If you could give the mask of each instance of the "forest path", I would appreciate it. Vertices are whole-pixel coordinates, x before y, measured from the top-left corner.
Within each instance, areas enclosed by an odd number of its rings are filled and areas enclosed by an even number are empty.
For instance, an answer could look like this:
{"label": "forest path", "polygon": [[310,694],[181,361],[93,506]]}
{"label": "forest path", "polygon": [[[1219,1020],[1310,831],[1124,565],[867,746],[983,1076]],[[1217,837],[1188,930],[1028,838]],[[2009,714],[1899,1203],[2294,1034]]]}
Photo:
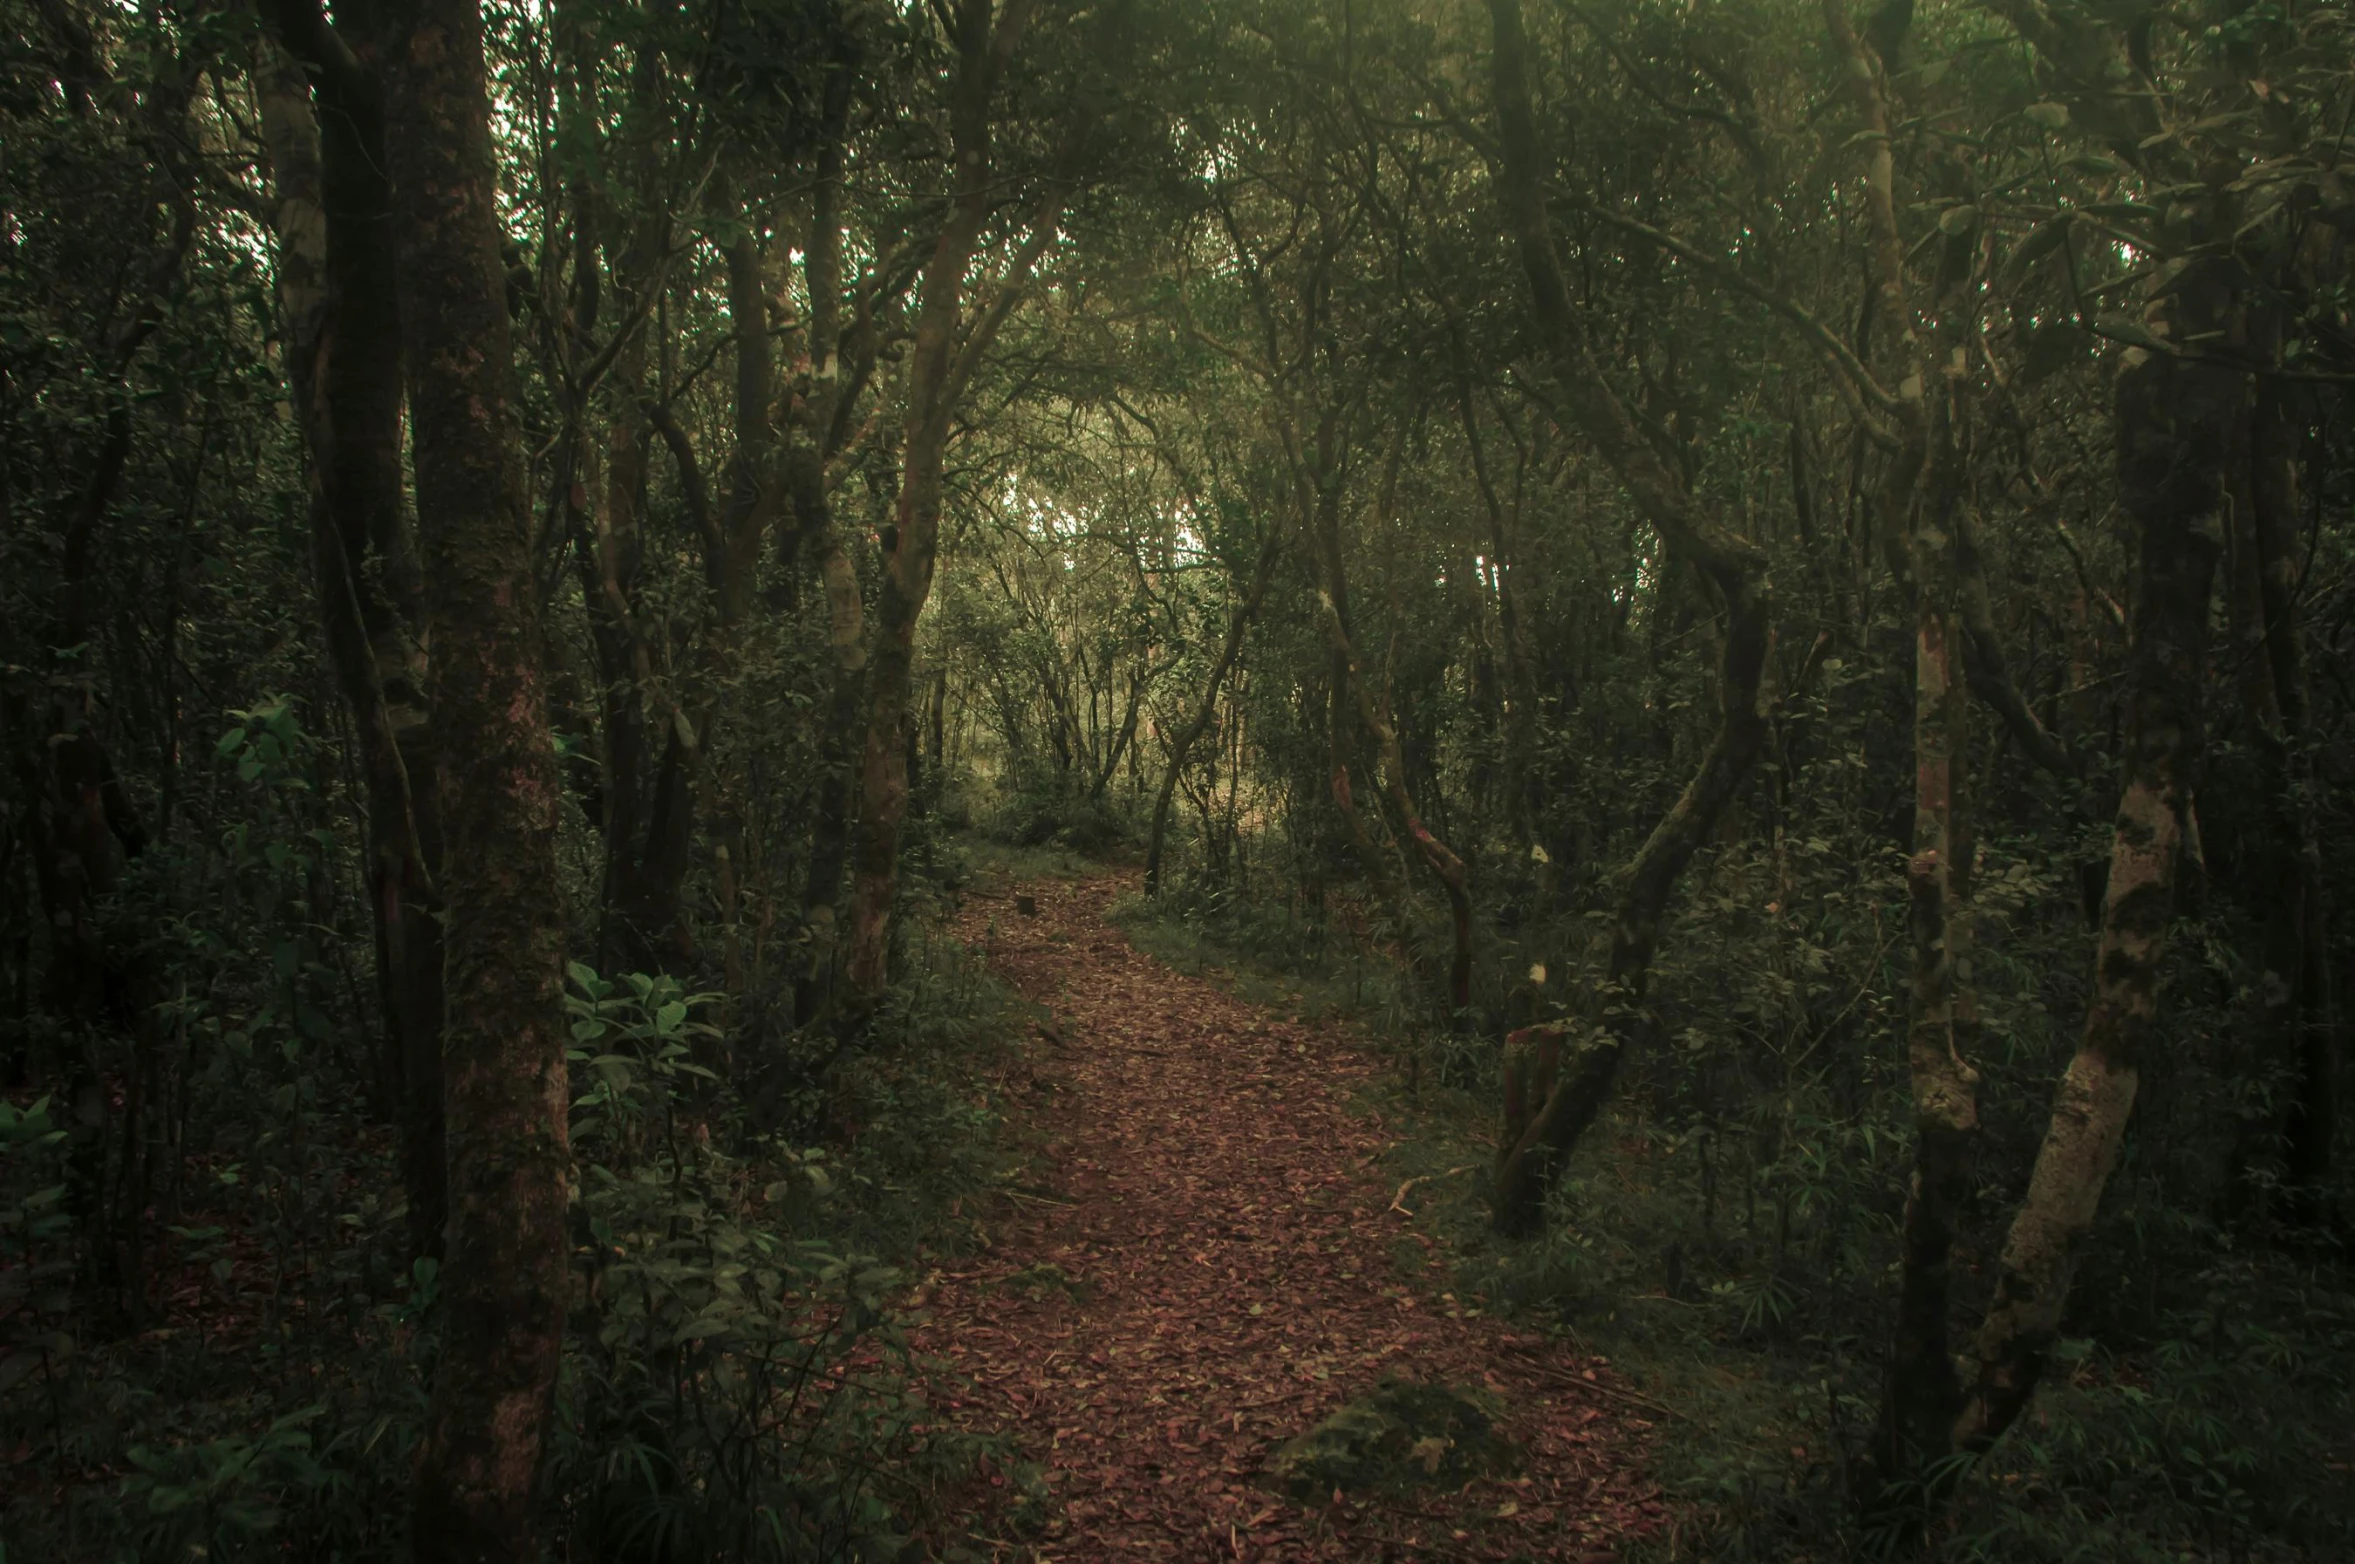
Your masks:
{"label": "forest path", "polygon": [[[1396,1137],[1349,1102],[1377,1068],[1335,1028],[1277,1018],[1134,950],[1106,914],[1132,874],[1025,885],[1038,913],[1019,916],[1013,896],[969,904],[957,932],[1025,995],[1054,1011],[1017,1124],[1043,1147],[1030,1177],[1004,1200],[985,1249],[925,1278],[917,1349],[939,1362],[930,1393],[965,1428],[1005,1433],[1045,1469],[1050,1498],[1025,1517],[1011,1481],[952,1543],[1005,1560],[1601,1560],[1660,1513],[1634,1462],[1643,1427],[1609,1396],[1607,1372],[1540,1337],[1462,1310],[1446,1293],[1446,1266],[1372,1170]],[[1390,1376],[1483,1389],[1506,1407],[1499,1427],[1527,1452],[1520,1474],[1393,1498],[1300,1506],[1258,1477],[1271,1449]]]}

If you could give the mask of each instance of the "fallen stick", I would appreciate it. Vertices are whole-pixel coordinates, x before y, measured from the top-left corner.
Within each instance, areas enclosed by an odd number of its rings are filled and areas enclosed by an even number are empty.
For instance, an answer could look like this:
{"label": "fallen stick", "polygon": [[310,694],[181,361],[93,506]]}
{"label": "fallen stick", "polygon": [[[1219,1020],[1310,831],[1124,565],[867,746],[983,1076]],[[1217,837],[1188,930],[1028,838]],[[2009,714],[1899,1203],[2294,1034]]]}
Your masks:
{"label": "fallen stick", "polygon": [[1406,1194],[1418,1183],[1456,1176],[1473,1170],[1471,1165],[1453,1168],[1442,1174],[1417,1176],[1409,1179],[1402,1184],[1394,1196],[1389,1208],[1411,1217],[1415,1215],[1414,1211],[1403,1206],[1402,1202]]}
{"label": "fallen stick", "polygon": [[1502,1350],[1520,1360],[1540,1375],[1571,1387],[1595,1391],[1653,1411],[1668,1418],[1692,1421],[1689,1415],[1657,1400],[1597,1378],[1590,1379],[1547,1364],[1523,1349],[1508,1346]]}

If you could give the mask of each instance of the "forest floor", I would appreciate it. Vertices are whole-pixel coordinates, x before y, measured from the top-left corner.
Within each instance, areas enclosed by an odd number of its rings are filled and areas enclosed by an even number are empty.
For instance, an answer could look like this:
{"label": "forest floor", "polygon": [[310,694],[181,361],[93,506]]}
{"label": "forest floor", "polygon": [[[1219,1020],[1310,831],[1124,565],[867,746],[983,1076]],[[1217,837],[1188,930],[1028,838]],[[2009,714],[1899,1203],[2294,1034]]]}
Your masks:
{"label": "forest floor", "polygon": [[[1032,1148],[1031,1164],[983,1219],[983,1247],[923,1277],[914,1347],[932,1361],[930,1395],[965,1430],[1005,1437],[1033,1466],[993,1475],[940,1551],[1009,1560],[1602,1560],[1658,1524],[1663,1505],[1642,1472],[1649,1425],[1602,1362],[1456,1300],[1444,1251],[1414,1223],[1415,1189],[1391,1189],[1379,1165],[1400,1134],[1364,1103],[1379,1067],[1342,1027],[1274,1015],[1136,951],[1107,915],[1134,877],[1117,872],[1029,883],[966,906],[957,933],[1028,999],[1052,1011],[1011,1094],[1012,1131]],[[1440,1435],[1388,1453],[1395,1469],[1436,1468],[1449,1482],[1293,1497],[1268,1472],[1280,1446],[1389,1381],[1446,1386],[1493,1413],[1502,1457],[1466,1481]]]}

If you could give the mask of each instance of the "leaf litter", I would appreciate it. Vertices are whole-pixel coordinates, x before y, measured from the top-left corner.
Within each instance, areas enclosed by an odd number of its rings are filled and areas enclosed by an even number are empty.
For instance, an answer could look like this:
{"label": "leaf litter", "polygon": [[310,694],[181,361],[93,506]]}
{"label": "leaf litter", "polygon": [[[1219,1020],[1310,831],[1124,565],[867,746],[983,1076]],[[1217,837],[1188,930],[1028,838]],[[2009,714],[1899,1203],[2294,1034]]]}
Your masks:
{"label": "leaf litter", "polygon": [[[957,931],[1030,1000],[1051,1007],[1023,1125],[1042,1146],[1038,1165],[1006,1194],[982,1252],[924,1278],[911,1345],[928,1365],[930,1401],[954,1427],[1006,1438],[1036,1469],[984,1474],[934,1556],[1024,1560],[1612,1560],[1618,1544],[1656,1528],[1664,1509],[1640,1462],[1653,1421],[1613,1383],[1607,1363],[1458,1304],[1443,1261],[1375,1168],[1395,1138],[1348,1104],[1378,1068],[1339,1028],[1282,1019],[1136,952],[1106,917],[1131,875],[1030,885],[1034,917],[967,908]],[[1398,1383],[1462,1386],[1501,1408],[1496,1430],[1521,1451],[1514,1475],[1482,1475],[1452,1488],[1338,1493],[1302,1503],[1277,1490],[1264,1471],[1271,1453],[1356,1399]],[[1392,1256],[1404,1237],[1420,1245],[1423,1267],[1407,1275]]]}

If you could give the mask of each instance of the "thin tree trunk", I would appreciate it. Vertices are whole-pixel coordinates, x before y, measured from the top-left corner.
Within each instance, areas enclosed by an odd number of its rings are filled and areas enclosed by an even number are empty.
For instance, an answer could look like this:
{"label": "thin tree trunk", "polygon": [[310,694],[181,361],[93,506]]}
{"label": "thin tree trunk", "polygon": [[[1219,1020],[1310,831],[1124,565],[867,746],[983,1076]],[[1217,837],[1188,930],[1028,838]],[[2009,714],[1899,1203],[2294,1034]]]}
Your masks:
{"label": "thin tree trunk", "polygon": [[[636,963],[671,972],[682,972],[694,961],[694,939],[687,915],[685,885],[694,858],[695,826],[715,730],[734,669],[736,639],[752,608],[763,544],[780,493],[775,478],[775,359],[770,340],[766,270],[760,241],[749,225],[724,251],[735,352],[734,444],[719,512],[703,530],[703,560],[712,616],[703,629],[701,666],[692,697],[667,701],[661,754],[645,803],[643,829],[615,897],[626,949]],[[711,199],[724,210],[733,196],[727,182],[715,181]],[[691,451],[681,433],[673,450]]]}
{"label": "thin tree trunk", "polygon": [[1140,648],[1136,667],[1130,676],[1129,692],[1122,711],[1122,720],[1101,763],[1094,768],[1093,780],[1088,791],[1089,802],[1101,801],[1117,771],[1120,761],[1134,741],[1145,698],[1154,672],[1146,652]]}
{"label": "thin tree trunk", "polygon": [[[125,293],[111,302],[97,350],[105,423],[74,494],[54,519],[61,565],[45,630],[47,661],[39,718],[33,716],[16,678],[0,696],[0,738],[8,738],[23,793],[23,834],[50,937],[51,960],[43,982],[52,1009],[69,1020],[62,1039],[68,1098],[64,1207],[77,1242],[77,1302],[102,1334],[136,1323],[143,1299],[140,1226],[148,1219],[132,1151],[147,1128],[142,1082],[154,1078],[158,997],[137,938],[111,937],[103,914],[122,861],[143,852],[148,835],[123,787],[99,724],[97,693],[83,655],[99,650],[98,568],[103,527],[129,465],[136,429],[130,373],[143,347],[165,320],[194,240],[197,213],[180,153],[165,152],[153,196],[131,218],[133,232],[109,237],[143,247],[159,221],[168,223],[168,236],[145,257],[145,266],[121,272]],[[188,85],[159,85],[136,104],[138,136],[159,147],[178,147],[187,135]],[[52,22],[72,43],[77,75],[88,86],[113,85],[82,24],[53,9]],[[110,1034],[129,1038],[118,1111],[100,1048]],[[169,63],[158,83],[194,75]]]}
{"label": "thin tree trunk", "polygon": [[[1917,1143],[1901,1229],[1899,1296],[1887,1349],[1875,1450],[1882,1504],[1906,1505],[1916,1523],[1924,1513],[1922,1475],[1944,1457],[1961,1388],[1950,1344],[1950,1260],[1978,1129],[1975,1069],[1967,1062],[1976,1008],[1969,982],[1970,880],[1973,852],[1962,793],[1969,771],[1969,686],[1995,689],[1998,710],[2015,708],[2045,745],[2050,743],[2003,671],[1976,551],[1963,535],[1960,378],[1955,334],[1918,310],[1897,219],[1891,121],[1882,72],[1903,33],[1876,32],[1870,55],[1850,24],[1845,0],[1825,0],[1823,12],[1866,131],[1867,266],[1884,359],[1894,363],[1900,388],[1891,409],[1896,435],[1878,501],[1915,608],[1915,810],[1908,878],[1912,958],[1907,1043]],[[1925,337],[1947,347],[1934,364]]]}
{"label": "thin tree trunk", "polygon": [[439,1257],[447,1206],[441,1095],[442,939],[433,886],[438,810],[412,784],[411,761],[431,759],[411,651],[423,638],[371,580],[367,559],[387,562],[375,578],[399,583],[410,574],[385,545],[400,537],[399,399],[402,362],[386,215],[390,193],[383,174],[383,112],[376,81],[313,8],[281,0],[273,20],[316,74],[316,94],[333,132],[323,136],[302,70],[291,61],[264,68],[259,77],[277,199],[279,296],[287,330],[289,380],[308,454],[314,566],[329,659],[353,721],[365,797],[368,878],[386,1048],[387,1107],[399,1128],[412,1251]]}
{"label": "thin tree trunk", "polygon": [[[1473,950],[1472,912],[1465,867],[1460,858],[1426,827],[1408,785],[1404,752],[1394,723],[1367,681],[1339,604],[1345,588],[1334,508],[1325,507],[1321,518],[1326,532],[1324,552],[1328,583],[1318,588],[1318,599],[1337,677],[1342,679],[1362,725],[1375,742],[1384,789],[1417,853],[1440,881],[1450,904],[1453,941],[1448,990],[1451,1008],[1459,1013],[1469,1006]],[[1337,797],[1346,786],[1346,769],[1336,769]]]}
{"label": "thin tree trunk", "polygon": [[1491,571],[1494,577],[1503,672],[1501,741],[1507,812],[1516,848],[1524,853],[1536,840],[1535,811],[1530,784],[1530,770],[1537,743],[1536,713],[1511,561],[1515,554],[1504,509],[1489,473],[1472,398],[1468,372],[1459,378],[1459,409],[1475,479],[1489,523]]}
{"label": "thin tree trunk", "polygon": [[1729,529],[1665,467],[1594,359],[1561,266],[1545,201],[1526,68],[1528,45],[1518,0],[1491,0],[1493,84],[1502,155],[1501,195],[1531,292],[1535,318],[1562,404],[1667,547],[1699,569],[1723,602],[1726,632],[1719,679],[1720,727],[1695,776],[1622,875],[1608,977],[1612,992],[1603,1032],[1563,1062],[1559,1032],[1526,1036],[1517,1055],[1508,1048],[1507,1114],[1493,1193],[1497,1224],[1509,1234],[1536,1228],[1550,1183],[1600,1109],[1640,1021],[1642,998],[1662,916],[1677,880],[1747,776],[1769,732],[1757,698],[1771,630],[1764,555]]}
{"label": "thin tree trunk", "polygon": [[[621,131],[603,158],[577,160],[561,192],[570,224],[570,293],[561,306],[540,311],[540,349],[562,422],[550,502],[564,518],[588,622],[599,690],[597,726],[601,741],[589,797],[603,847],[595,962],[603,970],[684,971],[695,954],[680,891],[692,857],[694,763],[703,739],[701,711],[662,676],[661,631],[647,620],[643,594],[647,557],[642,499],[653,437],[659,436],[673,455],[688,521],[702,544],[708,570],[720,555],[719,528],[691,439],[668,403],[647,397],[648,325],[662,291],[670,229],[657,139],[665,86],[658,46],[641,39],[634,50]],[[560,137],[586,147],[600,136],[598,85],[583,53],[595,48],[574,20],[559,23],[559,49],[571,59],[555,80]],[[625,206],[618,205],[605,177],[612,167],[626,172]]]}
{"label": "thin tree trunk", "polygon": [[1960,1391],[1949,1338],[1951,1250],[1968,1188],[1969,1159],[1978,1134],[1977,1071],[1968,1063],[1977,1013],[1969,978],[1971,942],[1970,884],[1974,851],[1962,794],[1970,770],[1967,677],[1957,665],[1965,650],[1954,533],[1962,475],[1949,418],[1957,387],[1942,386],[1931,439],[1935,445],[1911,542],[1916,589],[1915,704],[1915,822],[1908,878],[1912,962],[1907,1050],[1918,1142],[1901,1230],[1900,1295],[1888,1351],[1876,1454],[1887,1493],[1942,1456]]}
{"label": "thin tree trunk", "polygon": [[[2136,1094],[2141,1054],[2156,1019],[2159,972],[2176,906],[2203,741],[2202,708],[2210,595],[2223,540],[2224,470],[2232,425],[2245,394],[2245,376],[2222,365],[2131,347],[2117,377],[2114,412],[2121,502],[2140,532],[2123,771],[2089,1008],[2080,1047],[2061,1080],[2051,1122],[2002,1254],[1995,1295],[1978,1334],[1968,1395],[1954,1426],[1953,1447],[1974,1453],[1992,1444],[2025,1410],[2060,1330],[2074,1266],[2109,1178]],[[2148,318],[2155,335],[2204,342],[2230,325],[2240,278],[2228,255],[2204,255],[2184,261]]]}
{"label": "thin tree trunk", "polygon": [[1644,993],[1666,906],[1682,873],[1746,778],[1769,733],[1769,722],[1759,708],[1759,692],[1770,636],[1768,603],[1762,586],[1730,604],[1718,679],[1721,695],[1719,728],[1700,765],[1674,805],[1620,874],[1605,988],[1603,1027],[1564,1058],[1565,1031],[1559,1027],[1535,1027],[1509,1037],[1505,1067],[1504,1132],[1492,1192],[1497,1228],[1512,1236],[1536,1231],[1553,1180],[1606,1101],[1626,1052],[1644,1031]]}
{"label": "thin tree trunk", "polygon": [[1159,893],[1166,828],[1178,779],[1193,748],[1212,724],[1225,678],[1240,654],[1250,621],[1255,617],[1282,555],[1281,533],[1271,527],[1245,593],[1231,608],[1228,625],[1195,708],[1171,746],[1162,783],[1158,789],[1149,832],[1144,874],[1145,893],[1149,898]]}
{"label": "thin tree trunk", "polygon": [[1352,780],[1355,692],[1347,643],[1353,623],[1345,562],[1338,556],[1338,520],[1343,480],[1338,468],[1336,420],[1328,416],[1317,431],[1314,471],[1303,471],[1295,479],[1295,506],[1298,513],[1302,556],[1312,588],[1320,593],[1319,607],[1340,624],[1343,644],[1328,644],[1327,738],[1331,795],[1351,843],[1371,883],[1387,909],[1399,944],[1403,947],[1412,928],[1406,902],[1409,873],[1393,839],[1386,849],[1356,798]]}
{"label": "thin tree trunk", "polygon": [[819,564],[829,609],[829,639],[835,662],[821,751],[824,770],[820,783],[802,911],[810,934],[805,970],[796,980],[795,1019],[806,1026],[822,1008],[831,989],[841,919],[839,909],[844,871],[850,856],[850,829],[855,776],[852,763],[866,688],[867,657],[861,588],[855,568],[828,513],[821,512],[813,524],[820,552]]}
{"label": "thin tree trunk", "polygon": [[569,1267],[567,1085],[561,996],[562,916],[555,847],[560,790],[544,705],[531,532],[509,420],[510,349],[480,13],[473,0],[418,0],[386,43],[387,161],[395,193],[400,307],[409,367],[416,483],[433,637],[432,699],[446,844],[441,884],[446,920],[445,1110],[452,1210],[442,1279],[443,1335],[416,1473],[411,1548],[422,1561],[521,1561],[539,1558],[538,1498],[562,1342]]}
{"label": "thin tree trunk", "polygon": [[860,793],[848,975],[862,1006],[879,1001],[888,981],[891,923],[897,888],[900,837],[909,803],[904,727],[910,698],[915,634],[933,579],[950,420],[980,359],[1020,296],[1053,231],[1054,213],[1039,211],[1031,234],[1002,277],[992,304],[968,325],[964,321],[965,278],[994,198],[989,116],[995,84],[1019,42],[1035,0],[1010,0],[994,18],[991,0],[958,0],[953,10],[955,57],[950,113],[954,186],[950,208],[924,272],[909,374],[909,400],[894,540],[884,575],[868,687],[869,709],[860,762]]}
{"label": "thin tree trunk", "polygon": [[795,1024],[807,1025],[831,999],[843,920],[841,903],[844,873],[849,862],[862,713],[867,690],[867,634],[861,581],[833,513],[827,468],[847,430],[838,414],[851,393],[843,358],[843,292],[841,191],[853,64],[839,37],[823,100],[824,131],[812,193],[810,233],[803,261],[809,308],[810,391],[798,401],[785,463],[785,483],[799,539],[814,546],[827,604],[833,680],[820,737],[821,774],[810,838],[810,860],[801,901],[809,940],[795,984]]}
{"label": "thin tree trunk", "polygon": [[648,737],[647,709],[654,700],[652,655],[635,621],[642,554],[634,512],[616,512],[610,500],[602,507],[586,503],[590,475],[580,470],[588,455],[585,435],[574,440],[555,477],[569,493],[562,503],[573,516],[573,547],[596,669],[601,754],[598,826],[602,840],[599,934],[595,959],[602,971],[638,969],[647,965],[650,952],[635,930],[640,898],[635,892],[644,840]]}

